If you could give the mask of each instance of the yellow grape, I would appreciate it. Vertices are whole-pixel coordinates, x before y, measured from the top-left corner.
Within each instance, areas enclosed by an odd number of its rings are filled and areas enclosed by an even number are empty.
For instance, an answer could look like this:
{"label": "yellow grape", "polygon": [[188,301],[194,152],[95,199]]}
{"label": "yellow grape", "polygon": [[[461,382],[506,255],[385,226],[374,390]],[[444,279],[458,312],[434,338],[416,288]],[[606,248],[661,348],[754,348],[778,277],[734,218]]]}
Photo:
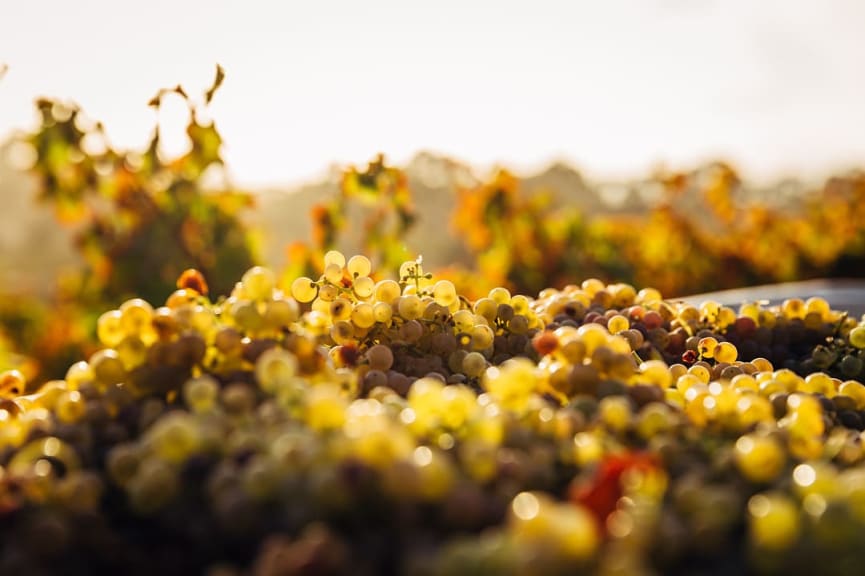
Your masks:
{"label": "yellow grape", "polygon": [[331,250],[326,252],[323,259],[326,268],[331,265],[336,265],[341,269],[345,266],[346,262],[345,257],[342,252],[335,250]]}
{"label": "yellow grape", "polygon": [[292,282],[291,289],[291,294],[299,303],[308,303],[313,301],[316,297],[318,293],[318,287],[310,278],[304,277],[299,277]]}
{"label": "yellow grape", "polygon": [[97,336],[102,344],[107,347],[114,347],[125,337],[126,333],[123,327],[122,318],[122,313],[118,310],[112,310],[102,314],[97,321]]}
{"label": "yellow grape", "polygon": [[346,265],[346,269],[352,278],[356,278],[370,275],[371,269],[371,262],[366,256],[360,255],[355,255],[349,259]]}
{"label": "yellow grape", "polygon": [[243,276],[241,280],[246,297],[257,301],[268,300],[273,297],[273,291],[276,285],[276,278],[274,273],[270,269],[259,266],[255,266],[247,271]]}

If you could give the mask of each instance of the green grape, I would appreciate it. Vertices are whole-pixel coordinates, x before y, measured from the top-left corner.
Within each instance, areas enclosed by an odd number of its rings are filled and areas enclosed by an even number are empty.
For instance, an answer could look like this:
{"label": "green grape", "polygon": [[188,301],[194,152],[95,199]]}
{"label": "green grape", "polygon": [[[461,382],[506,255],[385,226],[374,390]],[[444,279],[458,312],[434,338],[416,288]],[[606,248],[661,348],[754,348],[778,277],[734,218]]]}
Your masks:
{"label": "green grape", "polygon": [[346,264],[346,268],[350,276],[354,278],[369,276],[371,269],[371,263],[369,259],[362,255],[355,255],[350,258]]}
{"label": "green grape", "polygon": [[259,266],[255,266],[247,271],[243,276],[241,280],[246,297],[256,301],[268,300],[273,297],[273,291],[276,285],[276,279],[274,274],[270,269]]}
{"label": "green grape", "polygon": [[462,371],[465,375],[473,378],[480,377],[485,371],[488,365],[486,358],[478,352],[471,352],[466,354],[462,361]]}
{"label": "green grape", "polygon": [[509,303],[514,310],[515,315],[521,315],[526,316],[530,309],[530,301],[526,296],[522,295],[515,295],[511,297],[511,298]]}
{"label": "green grape", "polygon": [[115,347],[125,337],[126,333],[123,327],[122,318],[122,314],[118,309],[103,313],[97,320],[97,336],[102,344],[107,347]]}
{"label": "green grape", "polygon": [[144,342],[139,338],[135,336],[128,336],[119,343],[116,348],[117,354],[121,361],[126,371],[130,371],[143,364],[147,360],[148,348]]}
{"label": "green grape", "polygon": [[436,302],[437,303],[448,308],[455,300],[458,300],[456,289],[453,283],[447,280],[440,280],[433,285],[432,295]]}
{"label": "green grape", "polygon": [[261,354],[256,363],[255,374],[260,387],[266,392],[275,393],[289,386],[293,381],[298,371],[298,361],[295,355],[279,347],[273,347]]}
{"label": "green grape", "polygon": [[769,492],[755,495],[748,502],[748,526],[751,539],[757,548],[779,551],[791,548],[798,538],[801,530],[801,522],[798,507],[790,498],[780,493]]}
{"label": "green grape", "polygon": [[387,325],[391,323],[393,312],[393,307],[389,303],[383,302],[376,302],[373,306],[374,321]]}
{"label": "green grape", "polygon": [[409,294],[400,297],[397,301],[397,309],[400,316],[406,320],[415,320],[422,317],[424,307],[422,301],[417,295]]}
{"label": "green grape", "polygon": [[509,304],[511,299],[511,295],[510,291],[503,287],[496,287],[489,291],[488,297],[494,301],[498,304]]}
{"label": "green grape", "polygon": [[94,381],[94,376],[93,371],[89,364],[85,361],[78,361],[69,367],[64,378],[66,380],[68,388],[71,390],[78,390],[83,384]]}
{"label": "green grape", "polygon": [[306,405],[305,416],[307,425],[314,430],[328,430],[341,427],[346,422],[346,411],[348,405],[338,386],[330,384],[323,384],[310,389],[306,397]]}
{"label": "green grape", "polygon": [[278,329],[287,328],[300,318],[300,310],[297,301],[292,298],[288,299],[276,299],[266,303],[264,313],[264,324],[268,327]]}
{"label": "green grape", "polygon": [[860,325],[850,331],[848,338],[850,344],[856,348],[861,349],[865,349],[865,325]]}
{"label": "green grape", "polygon": [[292,297],[301,303],[308,303],[313,301],[316,297],[318,293],[318,287],[310,278],[304,277],[299,277],[292,282],[291,289]]}
{"label": "green grape", "polygon": [[371,328],[376,322],[373,305],[362,301],[361,303],[355,304],[350,315],[352,323],[359,328]]}
{"label": "green grape", "polygon": [[261,329],[264,324],[264,319],[256,303],[248,300],[238,300],[231,307],[230,313],[235,323],[241,330],[249,332],[254,332]]}
{"label": "green grape", "polygon": [[402,290],[397,282],[387,279],[389,280],[383,280],[376,283],[374,295],[376,300],[379,302],[390,304],[397,300],[402,294]]}
{"label": "green grape", "polygon": [[839,363],[839,369],[842,374],[847,377],[855,377],[861,373],[863,368],[863,360],[852,354],[847,354],[842,357]]}
{"label": "green grape", "polygon": [[193,416],[188,413],[177,411],[173,411],[157,420],[147,432],[147,440],[154,453],[167,462],[179,463],[187,459],[199,449],[201,442],[199,429]]}
{"label": "green grape", "polygon": [[123,382],[127,376],[126,370],[118,354],[115,350],[108,348],[95,353],[89,360],[89,364],[92,369],[94,377],[94,381],[102,387],[106,387],[112,384]]}
{"label": "green grape", "polygon": [[786,454],[782,446],[773,437],[754,434],[747,434],[738,438],[735,444],[734,456],[736,465],[743,476],[752,482],[759,483],[769,483],[778,477],[785,467],[787,459]]}
{"label": "green grape", "polygon": [[[123,303],[119,308],[121,328],[127,335],[139,335],[150,328],[154,311],[152,306],[141,298],[134,298]],[[103,342],[108,347],[113,345]]]}
{"label": "green grape", "polygon": [[330,250],[324,254],[324,261],[325,267],[332,265],[336,265],[341,269],[345,266],[346,262],[345,256],[340,251],[334,250]]}
{"label": "green grape", "polygon": [[343,267],[334,263],[326,265],[323,276],[324,276],[325,280],[335,285],[339,285],[342,283],[343,275]]}
{"label": "green grape", "polygon": [[469,333],[475,324],[475,316],[470,310],[460,310],[453,314],[452,319],[454,326],[455,332]]}
{"label": "green grape", "polygon": [[471,337],[471,345],[474,350],[478,351],[490,348],[493,344],[495,336],[494,332],[489,326],[482,324],[477,324],[472,327],[469,333]]}
{"label": "green grape", "polygon": [[203,413],[212,411],[215,407],[218,400],[219,392],[219,384],[211,376],[202,376],[188,380],[183,387],[183,396],[187,406],[194,412]]}
{"label": "green grape", "polygon": [[82,395],[76,390],[70,390],[60,394],[56,401],[54,411],[55,415],[59,421],[68,424],[72,424],[81,420],[84,416],[86,412],[86,402]]}
{"label": "green grape", "polygon": [[630,423],[631,415],[631,409],[629,400],[625,397],[621,396],[608,396],[601,399],[598,406],[600,420],[610,429],[618,432],[622,432],[627,428]]}
{"label": "green grape", "polygon": [[482,316],[487,319],[487,322],[494,323],[498,312],[498,303],[492,299],[487,297],[479,299],[474,303],[473,308],[474,313]]}
{"label": "green grape", "polygon": [[356,278],[353,283],[353,290],[355,295],[360,299],[364,300],[370,298],[373,294],[375,290],[375,283],[369,276],[361,276]]}
{"label": "green grape", "polygon": [[696,377],[703,383],[708,384],[711,378],[711,374],[709,370],[703,365],[699,364],[695,364],[688,369],[688,373]]}

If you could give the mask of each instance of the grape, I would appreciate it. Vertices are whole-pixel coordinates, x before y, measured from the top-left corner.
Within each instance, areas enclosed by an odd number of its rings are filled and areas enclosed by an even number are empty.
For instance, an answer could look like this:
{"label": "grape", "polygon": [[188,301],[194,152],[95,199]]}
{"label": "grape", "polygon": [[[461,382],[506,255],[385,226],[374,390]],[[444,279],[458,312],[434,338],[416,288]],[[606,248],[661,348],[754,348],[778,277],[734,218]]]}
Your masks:
{"label": "grape", "polygon": [[487,362],[483,355],[477,352],[472,352],[465,355],[462,360],[462,371],[465,375],[473,378],[481,376],[487,367]]}
{"label": "grape", "polygon": [[477,351],[486,349],[492,346],[495,335],[492,329],[488,326],[481,324],[477,324],[470,329],[471,343],[472,348]]}
{"label": "grape", "polygon": [[363,302],[354,305],[351,314],[351,320],[354,325],[359,328],[369,328],[375,324],[375,317],[373,305]]}
{"label": "grape", "polygon": [[716,361],[730,363],[734,362],[737,358],[738,352],[735,346],[728,342],[721,342],[713,349],[713,355]]}
{"label": "grape", "polygon": [[511,293],[506,288],[500,287],[496,287],[489,292],[488,297],[500,305],[503,304],[509,304],[511,297]]}
{"label": "grape", "polygon": [[789,319],[796,318],[804,318],[806,313],[806,305],[804,301],[798,298],[793,298],[782,301],[781,310],[784,317]]}
{"label": "grape", "polygon": [[393,313],[393,309],[390,304],[383,302],[376,302],[373,306],[373,313],[375,321],[387,325],[389,325],[392,319]]}
{"label": "grape", "polygon": [[55,404],[55,412],[56,416],[61,422],[69,424],[77,422],[83,418],[86,412],[87,403],[80,393],[74,389],[60,394]]}
{"label": "grape", "polygon": [[219,395],[219,385],[214,379],[208,376],[203,376],[187,381],[184,386],[184,400],[191,410],[198,412],[208,412],[214,409]]}
{"label": "grape", "polygon": [[325,285],[318,287],[317,295],[318,299],[324,302],[331,302],[337,299],[340,295],[340,289],[336,286],[329,284],[325,284]]}
{"label": "grape", "polygon": [[698,345],[698,352],[702,358],[713,358],[714,356],[715,350],[719,343],[714,337],[708,336],[710,337],[705,337],[699,340]]}
{"label": "grape", "polygon": [[292,298],[290,299],[277,299],[267,302],[264,313],[264,321],[267,326],[280,329],[288,327],[300,318],[300,310],[297,301]]}
{"label": "grape", "polygon": [[393,364],[394,358],[391,349],[386,346],[378,344],[369,348],[366,353],[366,357],[372,370],[376,370],[384,372],[390,369]]}
{"label": "grape", "polygon": [[274,289],[276,285],[276,279],[274,274],[270,269],[259,266],[256,266],[248,270],[243,276],[241,280],[246,297],[257,301],[268,300],[272,298]]}
{"label": "grape", "polygon": [[338,265],[335,263],[331,263],[326,265],[323,275],[324,279],[328,282],[335,285],[339,285],[342,283],[343,275],[343,269],[342,265]]}
{"label": "grape", "polygon": [[[121,328],[126,334],[133,335],[138,335],[150,328],[154,311],[152,306],[145,301],[139,298],[134,298],[125,302],[120,306],[119,310],[121,317]],[[106,346],[110,346],[110,344],[103,342]]]}
{"label": "grape", "polygon": [[373,280],[367,276],[362,276],[355,279],[353,285],[353,290],[356,296],[360,299],[367,299],[371,297],[375,290],[375,284]]}
{"label": "grape", "polygon": [[103,387],[113,384],[123,382],[127,374],[126,370],[116,351],[109,348],[95,353],[89,360],[89,365],[92,369],[94,377],[94,381]]}
{"label": "grape", "polygon": [[293,380],[299,368],[297,358],[289,352],[279,347],[273,347],[262,353],[256,363],[255,374],[259,384],[264,391],[274,393],[289,386]]}
{"label": "grape", "polygon": [[617,334],[626,330],[630,329],[630,324],[627,318],[621,315],[617,314],[610,318],[607,323],[607,327],[611,334]]}
{"label": "grape", "polygon": [[865,349],[865,326],[858,326],[850,331],[848,338],[851,345],[859,349]]}
{"label": "grape", "polygon": [[375,286],[375,290],[374,294],[375,298],[378,302],[388,303],[388,304],[392,303],[401,296],[402,291],[398,283],[392,280],[381,280]]}
{"label": "grape", "polygon": [[291,289],[291,294],[299,303],[308,303],[315,299],[318,293],[318,288],[314,282],[310,279],[305,277],[299,277],[292,282]]}
{"label": "grape", "polygon": [[735,445],[735,461],[740,472],[749,480],[756,483],[767,483],[778,477],[786,465],[786,455],[781,445],[771,437],[752,434],[747,434],[738,438]]}
{"label": "grape", "polygon": [[369,276],[371,269],[371,262],[367,257],[360,255],[355,255],[350,258],[346,264],[346,268],[349,274],[354,278]]}
{"label": "grape", "polygon": [[408,320],[415,320],[422,317],[424,307],[422,302],[418,296],[409,294],[411,295],[404,295],[397,300],[397,306],[398,312],[403,319]]}
{"label": "grape", "polygon": [[336,250],[331,250],[326,252],[323,259],[326,268],[331,265],[334,265],[341,269],[345,266],[346,262],[345,256],[340,252]]}
{"label": "grape", "polygon": [[748,503],[750,537],[757,547],[769,550],[784,550],[790,548],[799,537],[800,529],[800,520],[797,506],[785,495],[774,493],[765,493],[753,496]]}
{"label": "grape", "polygon": [[126,333],[123,327],[122,318],[122,313],[118,310],[112,310],[101,315],[97,321],[97,336],[102,344],[107,347],[111,347],[116,346],[125,337]]}

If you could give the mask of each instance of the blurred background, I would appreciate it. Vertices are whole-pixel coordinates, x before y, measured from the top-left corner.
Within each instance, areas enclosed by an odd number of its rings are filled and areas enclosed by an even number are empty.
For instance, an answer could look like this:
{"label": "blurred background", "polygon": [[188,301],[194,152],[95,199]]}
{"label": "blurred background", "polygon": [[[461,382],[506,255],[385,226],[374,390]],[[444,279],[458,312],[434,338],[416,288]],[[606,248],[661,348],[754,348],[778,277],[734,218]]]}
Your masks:
{"label": "blurred background", "polygon": [[814,278],[865,276],[865,62],[865,4],[854,0],[765,2],[696,0],[580,2],[232,2],[154,1],[132,9],[105,2],[32,2],[4,8],[0,24],[0,288],[0,364],[22,366],[36,379],[52,377],[91,346],[94,318],[133,294],[161,304],[184,267],[201,268],[217,294],[225,294],[249,265],[267,263],[289,277],[317,272],[324,249],[371,254],[385,276],[405,260],[422,254],[427,267],[454,280],[471,297],[500,284],[528,294],[591,277],[657,287],[667,296]]}

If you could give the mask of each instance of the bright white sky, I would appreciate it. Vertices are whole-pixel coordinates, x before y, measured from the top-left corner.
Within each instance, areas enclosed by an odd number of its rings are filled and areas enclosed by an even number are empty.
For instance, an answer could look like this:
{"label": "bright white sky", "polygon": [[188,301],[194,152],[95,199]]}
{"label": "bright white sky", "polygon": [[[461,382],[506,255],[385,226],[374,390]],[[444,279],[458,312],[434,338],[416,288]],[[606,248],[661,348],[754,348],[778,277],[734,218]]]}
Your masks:
{"label": "bright white sky", "polygon": [[[496,162],[533,170],[555,159],[567,159],[593,177],[616,178],[642,175],[659,161],[678,168],[720,156],[734,161],[749,178],[768,179],[787,174],[815,177],[865,162],[865,2],[857,0],[646,0],[524,1],[408,0],[279,2],[199,0],[149,0],[145,2],[0,0],[0,61],[10,67],[0,86],[0,137],[33,124],[32,99],[43,94],[76,101],[94,118],[104,122],[115,145],[140,146],[147,140],[155,115],[145,104],[158,88],[181,83],[196,94],[209,84],[216,61],[226,67],[227,79],[211,111],[226,138],[226,157],[236,182],[249,186],[293,183],[314,177],[334,163],[363,163],[380,150],[402,163],[422,149],[444,153],[483,167]],[[161,119],[179,135],[181,105],[177,103]]]}

